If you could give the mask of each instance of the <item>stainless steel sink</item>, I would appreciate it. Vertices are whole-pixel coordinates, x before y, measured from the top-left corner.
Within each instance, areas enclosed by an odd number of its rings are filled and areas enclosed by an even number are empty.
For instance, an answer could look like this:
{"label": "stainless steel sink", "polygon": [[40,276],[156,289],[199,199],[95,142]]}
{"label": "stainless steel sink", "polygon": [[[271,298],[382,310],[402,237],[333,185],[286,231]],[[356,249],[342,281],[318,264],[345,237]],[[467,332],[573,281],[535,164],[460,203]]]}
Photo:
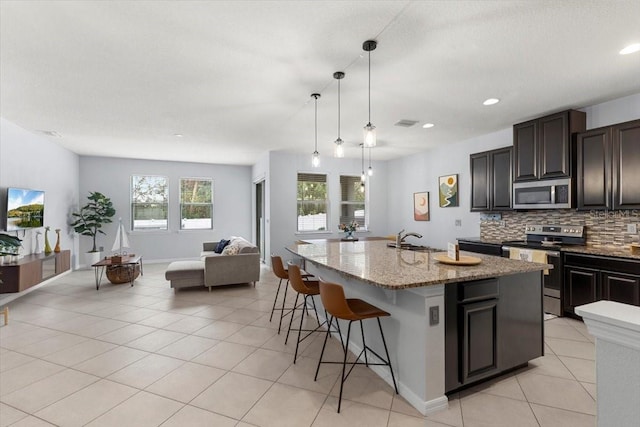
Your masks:
{"label": "stainless steel sink", "polygon": [[[402,243],[399,248],[412,251],[425,252],[441,252],[442,250],[421,245],[416,245],[409,243]],[[393,248],[397,248],[396,243],[387,243],[387,246]]]}

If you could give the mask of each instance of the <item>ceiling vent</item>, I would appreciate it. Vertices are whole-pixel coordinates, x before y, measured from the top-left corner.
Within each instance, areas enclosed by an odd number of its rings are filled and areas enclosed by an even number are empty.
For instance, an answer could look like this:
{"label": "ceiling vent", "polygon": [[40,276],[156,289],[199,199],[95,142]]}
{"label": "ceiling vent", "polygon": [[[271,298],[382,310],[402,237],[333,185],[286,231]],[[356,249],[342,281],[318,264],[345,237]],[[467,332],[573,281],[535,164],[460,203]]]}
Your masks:
{"label": "ceiling vent", "polygon": [[403,119],[394,124],[394,126],[404,127],[409,128],[407,127],[411,127],[418,123],[418,121]]}

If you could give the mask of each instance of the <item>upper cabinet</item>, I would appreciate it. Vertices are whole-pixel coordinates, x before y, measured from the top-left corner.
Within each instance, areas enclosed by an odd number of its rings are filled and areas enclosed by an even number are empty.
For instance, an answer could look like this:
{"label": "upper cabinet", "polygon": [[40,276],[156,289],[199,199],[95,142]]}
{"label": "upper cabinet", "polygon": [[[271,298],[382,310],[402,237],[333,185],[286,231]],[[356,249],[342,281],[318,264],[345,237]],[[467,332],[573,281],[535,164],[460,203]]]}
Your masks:
{"label": "upper cabinet", "polygon": [[471,197],[471,207],[470,211],[499,211],[511,209],[511,198],[512,188],[511,184],[512,158],[512,146],[470,155]]}
{"label": "upper cabinet", "polygon": [[529,181],[541,179],[553,179],[571,176],[572,158],[571,142],[573,133],[585,131],[586,127],[586,113],[574,110],[570,110],[514,125],[513,164],[513,182]]}
{"label": "upper cabinet", "polygon": [[577,158],[577,208],[582,210],[599,209],[640,209],[640,152],[640,119],[615,125],[594,129],[578,134],[576,146]]}

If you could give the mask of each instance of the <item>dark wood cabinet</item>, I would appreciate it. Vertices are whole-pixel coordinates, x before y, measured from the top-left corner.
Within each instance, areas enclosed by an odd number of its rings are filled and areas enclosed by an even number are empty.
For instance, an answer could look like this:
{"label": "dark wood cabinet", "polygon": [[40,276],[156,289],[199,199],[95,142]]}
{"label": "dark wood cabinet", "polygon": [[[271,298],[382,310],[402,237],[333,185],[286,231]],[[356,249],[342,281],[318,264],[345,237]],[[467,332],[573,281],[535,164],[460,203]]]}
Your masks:
{"label": "dark wood cabinet", "polygon": [[612,203],[613,209],[640,209],[640,120],[630,121],[612,127]]}
{"label": "dark wood cabinet", "polygon": [[640,306],[640,276],[629,275],[618,273],[603,271],[601,273],[602,295],[602,299],[619,302],[632,305]]}
{"label": "dark wood cabinet", "polygon": [[503,148],[474,154],[470,154],[471,198],[471,211],[496,211],[511,210],[512,190],[511,182],[512,164],[512,146]]}
{"label": "dark wood cabinet", "polygon": [[462,318],[462,382],[466,383],[475,379],[485,377],[494,373],[498,370],[498,362],[497,353],[498,349],[497,336],[497,299],[490,300],[462,305],[460,309]]}
{"label": "dark wood cabinet", "polygon": [[538,165],[538,159],[539,153],[537,140],[538,124],[537,119],[520,124],[514,125],[514,139],[513,150],[514,158],[513,162],[514,170],[514,181],[524,181],[535,180],[539,178]]}
{"label": "dark wood cabinet", "polygon": [[3,282],[0,286],[0,293],[7,293],[20,292],[43,281],[69,270],[70,268],[70,250],[64,250],[58,253],[31,255],[27,255],[15,263],[4,264],[0,266]]}
{"label": "dark wood cabinet", "polygon": [[514,125],[513,130],[514,134],[513,157],[513,182],[530,181],[540,179],[553,179],[571,176],[573,163],[572,152],[572,134],[586,130],[586,113],[574,110],[570,110]]}
{"label": "dark wood cabinet", "polygon": [[564,313],[575,316],[574,307],[600,300],[610,300],[633,305],[640,306],[640,261],[629,259],[570,253],[564,253],[565,263],[564,272],[565,276],[564,289]]}
{"label": "dark wood cabinet", "polygon": [[577,165],[577,206],[578,210],[633,209],[640,209],[640,141],[640,119],[616,125],[594,129],[578,134],[576,143]]}
{"label": "dark wood cabinet", "polygon": [[543,329],[543,316],[541,271],[527,273],[461,283],[449,283],[445,285],[444,295],[445,363],[445,391],[449,392],[480,381],[500,373],[508,371],[544,354]]}
{"label": "dark wood cabinet", "polygon": [[598,294],[598,287],[599,271],[597,270],[569,266],[565,268],[564,299],[563,297],[565,313],[575,314],[574,307],[596,301],[599,299]]}

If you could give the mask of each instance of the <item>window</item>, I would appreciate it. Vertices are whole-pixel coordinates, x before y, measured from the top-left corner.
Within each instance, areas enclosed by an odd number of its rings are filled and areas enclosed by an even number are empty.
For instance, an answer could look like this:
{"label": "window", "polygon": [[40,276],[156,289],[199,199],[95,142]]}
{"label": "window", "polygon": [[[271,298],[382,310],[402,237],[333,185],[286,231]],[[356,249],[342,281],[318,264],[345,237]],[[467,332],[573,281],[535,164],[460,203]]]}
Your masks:
{"label": "window", "polygon": [[364,188],[361,183],[361,178],[353,176],[340,176],[341,201],[340,224],[348,224],[354,221],[358,223],[358,230],[366,230],[366,218],[365,220],[366,205]]}
{"label": "window", "polygon": [[134,175],[132,178],[131,190],[132,230],[168,230],[168,182],[167,178],[162,176]]}
{"label": "window", "polygon": [[182,178],[180,181],[180,195],[181,229],[185,230],[204,229],[213,229],[212,215],[213,205],[213,192],[212,179],[202,178]]}
{"label": "window", "polygon": [[297,220],[299,232],[320,231],[327,231],[327,192],[326,175],[318,174],[298,173],[297,184]]}

